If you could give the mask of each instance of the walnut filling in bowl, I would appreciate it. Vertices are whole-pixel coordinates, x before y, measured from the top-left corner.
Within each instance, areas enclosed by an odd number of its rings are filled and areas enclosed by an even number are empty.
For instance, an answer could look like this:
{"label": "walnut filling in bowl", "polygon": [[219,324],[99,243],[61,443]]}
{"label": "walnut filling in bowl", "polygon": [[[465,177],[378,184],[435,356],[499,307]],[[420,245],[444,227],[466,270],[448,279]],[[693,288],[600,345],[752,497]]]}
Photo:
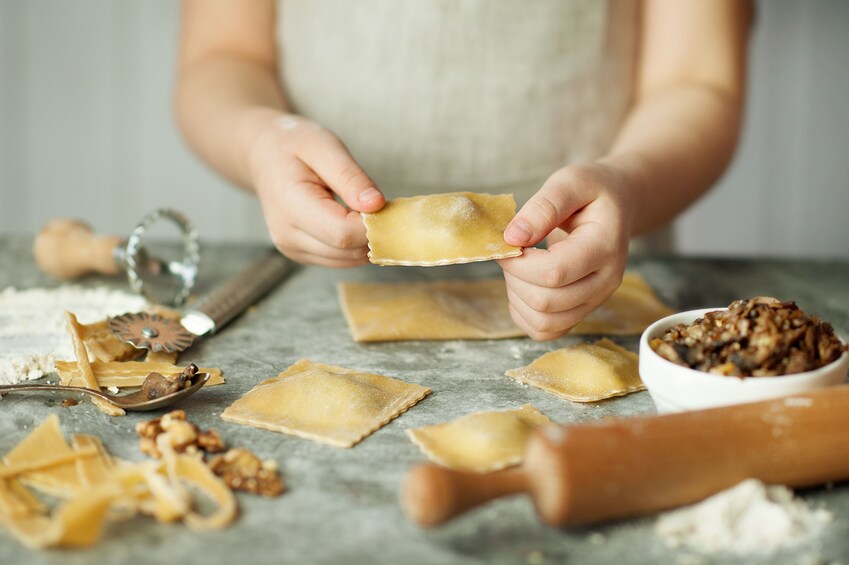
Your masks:
{"label": "walnut filling in bowl", "polygon": [[727,308],[701,309],[673,314],[650,325],[641,336],[639,350],[639,373],[660,413],[707,408],[802,394],[824,387],[837,385],[846,381],[849,359],[846,342],[837,336],[831,326],[805,314],[792,303],[760,297],[735,302]]}
{"label": "walnut filling in bowl", "polygon": [[783,302],[771,297],[757,297],[733,302],[728,309],[709,312],[687,325],[680,323],[668,329],[662,336],[651,339],[649,344],[656,353],[673,363],[713,374],[741,377],[768,377],[801,373],[817,369],[836,361],[847,349],[847,345],[838,338],[831,325],[805,313],[793,302]]}

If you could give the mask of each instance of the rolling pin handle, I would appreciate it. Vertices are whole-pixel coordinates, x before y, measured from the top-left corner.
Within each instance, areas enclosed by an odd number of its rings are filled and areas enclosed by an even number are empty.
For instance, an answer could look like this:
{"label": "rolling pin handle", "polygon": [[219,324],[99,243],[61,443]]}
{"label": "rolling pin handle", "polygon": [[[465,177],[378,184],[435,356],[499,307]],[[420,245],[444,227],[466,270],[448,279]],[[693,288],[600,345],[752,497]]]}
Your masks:
{"label": "rolling pin handle", "polygon": [[528,491],[528,486],[525,474],[520,470],[506,470],[485,474],[455,471],[431,464],[421,464],[410,470],[403,485],[401,498],[404,511],[411,520],[423,527],[429,527],[441,524],[474,507],[497,498]]}
{"label": "rolling pin handle", "polygon": [[123,245],[122,239],[118,236],[96,235],[88,224],[79,220],[59,218],[51,221],[45,225],[36,237],[34,247],[34,255],[37,263],[43,272],[55,278],[68,280],[77,278],[90,273],[98,273],[108,275],[116,275],[122,273],[122,267],[116,262],[115,249]]}

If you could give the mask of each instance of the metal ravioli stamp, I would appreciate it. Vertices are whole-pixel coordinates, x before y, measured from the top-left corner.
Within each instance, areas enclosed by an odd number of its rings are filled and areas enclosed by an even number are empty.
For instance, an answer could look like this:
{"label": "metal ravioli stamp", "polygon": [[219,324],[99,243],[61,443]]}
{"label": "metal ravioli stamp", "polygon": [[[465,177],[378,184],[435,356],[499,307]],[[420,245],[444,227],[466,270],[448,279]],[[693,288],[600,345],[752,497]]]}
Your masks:
{"label": "metal ravioli stamp", "polygon": [[157,314],[141,313],[128,313],[109,319],[108,324],[113,334],[123,341],[129,343],[138,349],[146,349],[156,352],[166,352],[170,353],[186,350],[192,343],[195,337],[177,321]]}

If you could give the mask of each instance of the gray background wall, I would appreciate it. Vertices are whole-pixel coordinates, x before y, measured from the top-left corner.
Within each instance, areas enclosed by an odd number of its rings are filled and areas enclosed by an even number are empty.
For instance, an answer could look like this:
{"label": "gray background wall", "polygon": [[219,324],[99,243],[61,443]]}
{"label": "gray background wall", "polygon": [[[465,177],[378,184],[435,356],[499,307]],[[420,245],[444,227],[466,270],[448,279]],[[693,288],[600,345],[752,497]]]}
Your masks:
{"label": "gray background wall", "polygon": [[[208,172],[185,148],[172,121],[170,100],[177,40],[178,3],[170,0],[123,1],[95,0],[0,0],[0,233],[33,233],[51,217],[68,216],[86,219],[100,231],[125,235],[142,215],[155,207],[168,206],[183,210],[199,225],[202,237],[209,239],[266,239],[257,202]],[[749,255],[753,254],[849,258],[849,48],[849,2],[838,0],[762,0],[751,50],[751,82],[745,133],[735,162],[719,185],[678,221],[676,228],[681,252],[693,254]]]}

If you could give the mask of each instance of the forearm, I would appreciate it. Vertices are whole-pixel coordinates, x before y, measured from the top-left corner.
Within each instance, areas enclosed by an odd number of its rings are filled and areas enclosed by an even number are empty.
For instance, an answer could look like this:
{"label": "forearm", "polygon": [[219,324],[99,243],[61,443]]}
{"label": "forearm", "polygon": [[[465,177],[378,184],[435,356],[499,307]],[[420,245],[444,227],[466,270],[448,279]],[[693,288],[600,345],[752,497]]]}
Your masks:
{"label": "forearm", "polygon": [[287,108],[274,71],[266,64],[236,55],[215,55],[193,61],[182,68],[178,80],[175,104],[179,126],[188,143],[198,155],[225,177],[243,187],[252,189],[248,159],[249,150],[257,136],[260,123],[267,123],[268,114],[283,111]]}
{"label": "forearm", "polygon": [[656,91],[637,103],[627,118],[609,155],[600,161],[623,173],[633,211],[632,236],[639,236],[665,225],[715,183],[729,164],[733,154],[739,134],[742,111],[741,95],[697,84],[681,84]]}

